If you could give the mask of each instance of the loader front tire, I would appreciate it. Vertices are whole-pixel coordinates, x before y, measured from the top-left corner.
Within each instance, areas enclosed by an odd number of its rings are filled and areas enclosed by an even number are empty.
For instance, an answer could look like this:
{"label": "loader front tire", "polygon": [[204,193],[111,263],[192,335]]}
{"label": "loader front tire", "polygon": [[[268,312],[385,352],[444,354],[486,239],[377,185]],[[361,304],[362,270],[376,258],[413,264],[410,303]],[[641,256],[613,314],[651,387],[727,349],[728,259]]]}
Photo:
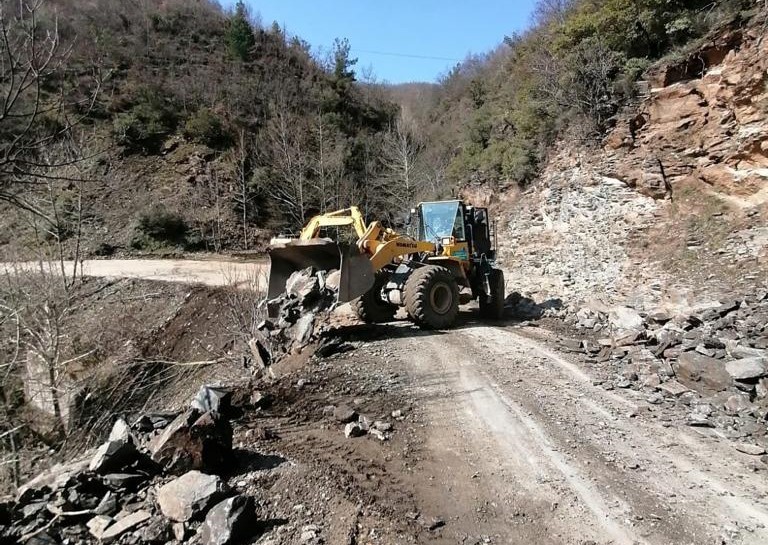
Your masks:
{"label": "loader front tire", "polygon": [[459,301],[459,291],[457,282],[450,270],[444,267],[432,265],[426,265],[414,270],[406,281],[403,292],[405,307],[411,319],[423,329],[440,329],[452,327],[458,313]]}
{"label": "loader front tire", "polygon": [[398,307],[381,299],[381,291],[384,286],[389,281],[389,275],[382,272],[376,274],[374,286],[370,290],[360,297],[352,301],[351,305],[354,311],[360,320],[366,323],[383,323],[393,321]]}
{"label": "loader front tire", "polygon": [[498,269],[492,269],[489,274],[490,297],[480,296],[479,304],[480,314],[480,318],[487,320],[499,320],[504,317],[505,305],[505,284],[503,271]]}

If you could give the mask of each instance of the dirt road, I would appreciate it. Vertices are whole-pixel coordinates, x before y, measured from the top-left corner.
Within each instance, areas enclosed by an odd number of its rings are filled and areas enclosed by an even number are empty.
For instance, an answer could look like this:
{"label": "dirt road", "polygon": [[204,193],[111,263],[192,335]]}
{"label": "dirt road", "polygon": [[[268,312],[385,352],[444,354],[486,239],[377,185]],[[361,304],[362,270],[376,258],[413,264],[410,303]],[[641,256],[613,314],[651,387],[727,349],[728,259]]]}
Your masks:
{"label": "dirt road", "polygon": [[701,434],[673,419],[666,419],[662,411],[631,390],[614,392],[595,385],[586,370],[548,347],[548,332],[537,329],[470,325],[449,333],[424,335],[408,333],[390,341],[383,341],[410,376],[412,401],[429,416],[425,427],[427,459],[425,471],[434,474],[416,494],[449,522],[445,528],[446,543],[462,542],[462,536],[487,536],[494,543],[651,544],[768,543],[768,480],[752,468],[756,458],[738,453],[725,440]]}
{"label": "dirt road", "polygon": [[[113,259],[108,260],[84,260],[81,269],[78,265],[78,274],[109,278],[141,278],[147,280],[154,280],[195,284],[199,283],[212,286],[235,285],[245,285],[262,289],[266,284],[268,264],[267,260],[249,262],[208,260],[170,260],[156,259],[152,260],[134,259],[127,260]],[[0,264],[0,270],[6,271],[14,269],[38,270],[41,264],[33,262],[11,264]],[[70,274],[74,267],[74,261],[64,261],[65,270]],[[60,264],[53,261],[50,266],[58,268]]]}

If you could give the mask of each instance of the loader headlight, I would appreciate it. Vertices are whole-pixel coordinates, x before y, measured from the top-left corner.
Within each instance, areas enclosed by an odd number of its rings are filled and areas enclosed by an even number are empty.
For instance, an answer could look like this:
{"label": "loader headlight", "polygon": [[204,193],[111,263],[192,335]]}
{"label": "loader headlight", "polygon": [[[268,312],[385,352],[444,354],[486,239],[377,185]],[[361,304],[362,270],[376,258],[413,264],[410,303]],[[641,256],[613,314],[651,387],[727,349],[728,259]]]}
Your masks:
{"label": "loader headlight", "polygon": [[453,244],[453,238],[451,237],[443,237],[441,240],[441,244],[444,246],[451,245]]}

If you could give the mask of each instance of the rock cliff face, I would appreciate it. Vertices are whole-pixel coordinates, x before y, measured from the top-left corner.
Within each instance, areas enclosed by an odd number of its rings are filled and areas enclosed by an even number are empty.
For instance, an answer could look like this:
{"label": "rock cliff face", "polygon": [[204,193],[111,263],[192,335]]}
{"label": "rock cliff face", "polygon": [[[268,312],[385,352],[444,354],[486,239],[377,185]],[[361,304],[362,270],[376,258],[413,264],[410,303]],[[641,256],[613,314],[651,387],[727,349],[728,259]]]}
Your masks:
{"label": "rock cliff face", "polygon": [[763,39],[764,25],[761,20],[746,28],[728,28],[692,53],[657,66],[649,74],[648,95],[622,117],[600,147],[591,149],[563,142],[554,153],[539,179],[520,195],[509,195],[500,201],[502,261],[508,272],[508,291],[519,291],[539,301],[556,296],[574,304],[591,298],[630,304],[639,308],[693,304],[704,299],[717,299],[727,293],[751,291],[768,283],[768,39]]}
{"label": "rock cliff face", "polygon": [[686,182],[701,182],[706,185],[702,189],[725,197],[727,201],[740,206],[757,205],[768,202],[768,127],[765,122],[768,109],[768,40],[761,39],[763,29],[757,25],[750,29],[728,30],[699,50],[680,61],[665,65],[650,74],[650,94],[633,115],[623,120],[606,140],[606,155],[615,165],[615,175],[640,192],[656,198],[663,198],[674,192],[675,185]]}

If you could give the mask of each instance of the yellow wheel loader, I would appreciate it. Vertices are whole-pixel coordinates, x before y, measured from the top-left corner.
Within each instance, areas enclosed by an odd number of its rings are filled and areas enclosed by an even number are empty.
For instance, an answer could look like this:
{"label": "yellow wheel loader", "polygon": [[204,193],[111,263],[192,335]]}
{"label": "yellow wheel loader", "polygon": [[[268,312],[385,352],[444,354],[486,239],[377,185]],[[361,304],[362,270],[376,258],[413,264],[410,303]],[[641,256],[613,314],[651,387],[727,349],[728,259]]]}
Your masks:
{"label": "yellow wheel loader", "polygon": [[[317,216],[310,220],[297,239],[273,246],[270,252],[271,265],[268,297],[273,298],[284,292],[286,280],[294,272],[309,267],[325,270],[340,269],[338,302],[350,302],[357,315],[365,322],[376,323],[391,321],[399,307],[405,307],[410,319],[424,329],[441,329],[453,326],[460,306],[478,298],[481,318],[500,319],[504,311],[505,287],[503,273],[495,264],[496,242],[487,209],[469,206],[458,200],[436,202],[424,202],[411,211],[410,231],[412,236],[401,235],[375,221],[367,225],[359,209],[355,207]],[[345,243],[342,228],[352,229],[354,233],[347,232],[349,241]],[[327,237],[334,230],[336,237]]]}

